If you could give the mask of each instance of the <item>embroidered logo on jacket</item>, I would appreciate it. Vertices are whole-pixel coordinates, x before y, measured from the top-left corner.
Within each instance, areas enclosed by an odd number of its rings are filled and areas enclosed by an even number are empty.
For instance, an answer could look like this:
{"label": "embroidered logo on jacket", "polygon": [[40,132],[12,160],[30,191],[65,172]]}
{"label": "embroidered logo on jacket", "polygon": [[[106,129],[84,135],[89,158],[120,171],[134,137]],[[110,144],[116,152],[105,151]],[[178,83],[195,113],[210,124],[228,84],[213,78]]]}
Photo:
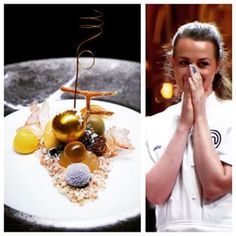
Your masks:
{"label": "embroidered logo on jacket", "polygon": [[210,133],[211,137],[215,148],[216,148],[220,145],[221,141],[221,135],[219,131],[212,129],[211,128]]}

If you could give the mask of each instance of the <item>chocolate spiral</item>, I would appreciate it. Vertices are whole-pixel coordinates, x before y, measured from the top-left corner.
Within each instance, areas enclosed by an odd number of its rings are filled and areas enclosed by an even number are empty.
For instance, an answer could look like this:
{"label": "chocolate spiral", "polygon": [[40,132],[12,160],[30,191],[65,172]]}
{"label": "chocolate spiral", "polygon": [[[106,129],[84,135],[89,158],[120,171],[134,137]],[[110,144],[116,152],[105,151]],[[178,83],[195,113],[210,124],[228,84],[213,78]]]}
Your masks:
{"label": "chocolate spiral", "polygon": [[[76,109],[76,92],[78,84],[79,74],[79,68],[81,65],[81,68],[88,70],[92,68],[94,66],[95,62],[95,57],[92,51],[85,49],[81,50],[82,46],[85,44],[101,35],[103,31],[102,27],[104,23],[104,22],[101,18],[103,17],[103,13],[97,10],[95,10],[93,11],[97,14],[94,16],[88,16],[80,17],[81,20],[91,22],[91,23],[80,24],[80,28],[85,29],[94,29],[98,32],[96,32],[91,36],[83,41],[78,45],[76,53],[77,53],[76,68],[76,75],[74,91],[74,109]],[[93,60],[91,64],[92,65],[86,66],[88,67],[83,67],[79,60],[81,56],[84,53],[88,53],[92,56]]]}

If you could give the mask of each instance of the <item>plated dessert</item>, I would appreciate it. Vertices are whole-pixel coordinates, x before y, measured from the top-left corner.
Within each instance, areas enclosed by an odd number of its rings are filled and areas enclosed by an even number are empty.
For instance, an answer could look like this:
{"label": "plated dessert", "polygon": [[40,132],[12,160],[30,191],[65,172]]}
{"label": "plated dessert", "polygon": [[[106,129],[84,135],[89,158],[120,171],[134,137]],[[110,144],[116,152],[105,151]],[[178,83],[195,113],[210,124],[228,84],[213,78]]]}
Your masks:
{"label": "plated dessert", "polygon": [[[132,150],[133,147],[128,137],[129,132],[127,129],[117,127],[116,124],[107,128],[106,123],[106,119],[111,119],[114,113],[105,109],[101,106],[91,104],[92,99],[96,97],[114,96],[118,93],[114,91],[96,91],[82,90],[78,89],[79,71],[81,69],[90,70],[95,63],[95,58],[93,53],[89,50],[81,48],[85,43],[98,37],[102,32],[103,20],[101,19],[103,14],[95,9],[96,16],[88,17],[82,17],[81,19],[86,21],[86,23],[81,25],[81,28],[91,29],[95,28],[99,31],[92,36],[80,43],[77,49],[75,85],[74,88],[61,87],[61,91],[65,93],[72,93],[74,96],[73,107],[50,115],[50,105],[46,102],[40,105],[35,103],[31,104],[30,109],[31,113],[23,126],[17,129],[13,142],[13,148],[15,152],[24,155],[30,154],[35,152],[39,156],[41,165],[45,167],[52,179],[54,185],[59,191],[67,196],[70,201],[82,205],[87,201],[96,199],[100,191],[105,188],[111,165],[112,157],[119,156],[117,155],[120,150]],[[80,58],[83,53],[89,53],[92,57],[92,61],[91,65],[81,65]],[[84,97],[84,107],[77,108],[77,95]]]}
{"label": "plated dessert", "polygon": [[[7,100],[14,104],[19,104],[16,111],[6,116],[4,120],[4,178],[4,203],[6,207],[5,212],[9,212],[11,216],[17,217],[23,225],[34,224],[37,229],[41,225],[66,229],[80,229],[84,231],[88,229],[99,229],[131,220],[140,214],[140,128],[139,102],[139,87],[140,67],[139,63],[113,59],[101,58],[96,59],[96,64],[92,70],[80,74],[80,86],[74,85],[75,77],[73,65],[77,65],[81,71],[88,68],[93,57],[87,55],[76,62],[73,58],[52,59],[32,62],[33,77],[28,69],[28,62],[21,63],[16,68],[18,82],[14,79],[16,75],[12,73],[12,66],[8,71],[5,80],[12,83],[10,87],[8,82],[5,91],[13,91],[8,95],[16,100]],[[103,90],[114,90],[119,91],[120,96],[105,98],[100,101],[91,97],[91,101],[81,99],[80,95],[85,96],[86,92],[78,89],[100,90],[98,94]],[[78,131],[68,135],[68,141],[64,140],[65,133],[58,129],[58,122],[75,121],[80,124],[74,129]],[[61,84],[65,84],[66,89],[73,90],[72,94],[63,94],[57,90]],[[77,97],[75,107],[72,99],[75,93]],[[33,99],[37,100],[41,104],[30,104]],[[86,115],[88,103],[90,107],[90,114]],[[74,135],[80,135],[74,140],[70,138]],[[21,69],[24,73],[19,74],[17,69]],[[49,102],[43,102],[47,97]],[[21,95],[27,93],[27,97]]]}
{"label": "plated dessert", "polygon": [[[112,121],[113,112],[105,110],[102,106],[90,104],[92,98],[96,96],[107,96],[115,95],[115,92],[82,91],[78,90],[75,92],[85,96],[86,106],[80,109],[69,109],[54,115],[50,118],[50,106],[46,103],[39,105],[34,103],[30,107],[31,114],[25,122],[25,125],[17,129],[13,142],[13,147],[16,152],[25,155],[35,152],[35,154],[39,156],[41,165],[45,167],[52,179],[54,185],[59,191],[67,196],[69,200],[82,205],[88,201],[97,199],[100,191],[104,189],[106,185],[106,180],[109,176],[111,164],[113,158],[119,158],[119,152],[122,150],[130,151],[134,148],[129,139],[129,132],[127,129],[114,126],[106,127],[107,120]],[[74,90],[62,87],[62,91],[67,92],[72,92]]]}

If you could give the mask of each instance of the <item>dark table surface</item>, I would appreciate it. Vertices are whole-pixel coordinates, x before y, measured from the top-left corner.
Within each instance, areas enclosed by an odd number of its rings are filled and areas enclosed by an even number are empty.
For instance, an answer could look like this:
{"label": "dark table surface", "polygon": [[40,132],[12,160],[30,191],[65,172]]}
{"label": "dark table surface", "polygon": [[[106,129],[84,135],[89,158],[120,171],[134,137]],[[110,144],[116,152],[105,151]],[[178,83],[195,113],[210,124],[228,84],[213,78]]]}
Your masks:
{"label": "dark table surface", "polygon": [[[30,61],[8,65],[4,66],[4,114],[5,116],[19,109],[23,106],[27,106],[34,101],[42,102],[47,98],[56,99],[54,98],[71,99],[73,95],[60,93],[59,88],[63,85],[73,86],[75,73],[76,63],[75,58],[60,58],[58,59],[50,59]],[[104,90],[108,91],[113,90],[117,91],[119,95],[112,97],[104,97],[99,99],[122,105],[140,112],[140,63],[122,60],[101,58],[97,58],[93,68],[89,70],[80,70],[79,79],[79,88],[91,90]],[[45,220],[40,219],[36,216],[29,215],[11,208],[5,205],[4,210],[4,232],[43,231],[105,231],[116,232],[140,231],[140,214],[131,218],[122,220],[112,225],[105,225],[98,228],[83,229],[75,228],[59,228],[54,225],[50,224]],[[87,65],[91,62],[92,58],[82,58],[80,64]]]}

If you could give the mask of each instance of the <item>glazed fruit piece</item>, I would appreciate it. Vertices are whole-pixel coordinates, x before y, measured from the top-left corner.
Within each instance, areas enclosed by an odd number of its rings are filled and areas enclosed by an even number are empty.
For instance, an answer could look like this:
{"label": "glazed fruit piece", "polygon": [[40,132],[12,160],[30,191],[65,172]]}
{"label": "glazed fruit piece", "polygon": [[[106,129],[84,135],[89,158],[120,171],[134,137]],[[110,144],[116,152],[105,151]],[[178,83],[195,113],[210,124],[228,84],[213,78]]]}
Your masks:
{"label": "glazed fruit piece", "polygon": [[81,162],[85,164],[86,164],[89,168],[91,172],[95,172],[94,171],[99,169],[100,165],[100,163],[98,157],[93,153],[89,151],[86,152],[86,158]]}
{"label": "glazed fruit piece", "polygon": [[65,146],[64,151],[62,151],[60,155],[59,164],[63,166],[63,167],[67,167],[69,164],[73,163],[77,163],[83,161],[86,157],[86,149],[82,142],[76,141],[74,141],[69,143]]}
{"label": "glazed fruit piece", "polygon": [[89,168],[91,172],[93,172],[97,169],[99,169],[99,161],[97,156],[91,152],[86,150],[85,146],[81,142],[77,141],[73,141],[75,142],[68,143],[65,147],[63,152],[61,152],[59,162],[60,165],[66,168],[69,165],[73,163],[82,163],[86,164]]}
{"label": "glazed fruit piece", "polygon": [[101,116],[99,115],[90,115],[87,121],[87,126],[92,128],[94,132],[100,135],[103,135],[105,131],[105,125],[103,120]]}
{"label": "glazed fruit piece", "polygon": [[13,146],[15,151],[22,154],[28,154],[33,152],[38,149],[39,145],[39,141],[35,134],[30,130],[25,128],[22,128],[17,132],[13,141]]}
{"label": "glazed fruit piece", "polygon": [[43,140],[44,146],[48,149],[52,149],[50,148],[57,147],[59,145],[59,141],[58,140],[54,134],[52,127],[52,122],[50,119],[46,125],[43,135]]}
{"label": "glazed fruit piece", "polygon": [[76,162],[80,162],[84,160],[86,156],[86,149],[83,143],[82,143],[78,141],[74,141],[67,144],[64,149],[64,154],[66,157],[67,158],[71,160],[71,162],[75,163]]}

